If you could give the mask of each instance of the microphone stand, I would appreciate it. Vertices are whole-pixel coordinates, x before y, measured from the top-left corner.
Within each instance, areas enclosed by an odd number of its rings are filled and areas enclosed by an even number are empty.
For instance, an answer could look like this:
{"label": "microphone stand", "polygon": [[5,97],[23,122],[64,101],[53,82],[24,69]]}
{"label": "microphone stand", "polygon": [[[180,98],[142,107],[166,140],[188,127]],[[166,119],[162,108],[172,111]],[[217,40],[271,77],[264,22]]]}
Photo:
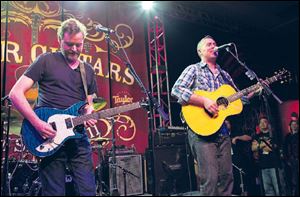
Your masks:
{"label": "microphone stand", "polygon": [[232,165],[239,171],[240,179],[241,183],[240,181],[241,195],[244,196],[245,196],[244,184],[243,179],[243,174],[245,174],[245,173],[242,169],[242,168],[237,167],[232,161]]}
{"label": "microphone stand", "polygon": [[102,149],[102,141],[98,140],[100,141],[97,141],[98,145],[97,147],[98,155],[98,164],[99,162],[98,171],[98,184],[99,196],[102,196],[102,190],[103,192],[102,185],[102,160],[103,162],[102,151],[101,153]]}
{"label": "microphone stand", "polygon": [[118,167],[119,168],[123,171],[124,185],[124,196],[127,196],[127,188],[126,181],[127,183],[126,179],[126,175],[127,173],[139,179],[140,177],[134,174],[130,171],[126,169],[119,165],[115,164],[111,164],[114,168]]}
{"label": "microphone stand", "polygon": [[189,190],[191,193],[192,189],[192,182],[191,173],[190,166],[191,168],[190,163],[190,151],[188,143],[188,137],[186,134],[185,141],[186,155],[187,163],[187,167],[189,182]]}
{"label": "microphone stand", "polygon": [[160,105],[157,101],[146,88],[132,66],[127,56],[125,51],[123,50],[127,58],[125,58],[111,41],[108,36],[107,41],[116,52],[118,56],[123,62],[129,70],[129,71],[132,75],[144,93],[147,97],[147,104],[143,107],[148,107],[147,111],[149,124],[148,142],[149,146],[150,159],[150,163],[149,167],[151,172],[151,188],[152,194],[154,197],[155,193],[155,178],[154,167],[155,161],[154,146],[153,119],[154,115],[153,114],[153,109],[157,110],[164,120],[169,120],[169,119],[168,115],[164,112]]}
{"label": "microphone stand", "polygon": [[[262,86],[266,93],[268,95],[272,94],[272,96],[276,99],[279,104],[282,104],[282,101],[274,94],[270,88],[260,81],[256,73],[247,66],[246,65],[245,63],[241,62],[237,56],[238,55],[233,54],[229,49],[229,47],[227,47],[225,48],[227,52],[228,52],[237,60],[239,64],[243,66],[247,71],[245,74],[247,75],[250,80],[253,80],[255,78],[260,85]],[[234,45],[235,47],[235,44]]]}
{"label": "microphone stand", "polygon": [[[241,62],[237,56],[237,52],[235,44],[233,42],[233,44],[235,48],[236,55],[231,52],[228,47],[225,48],[227,52],[229,52],[238,62],[241,65],[248,71],[245,73],[251,81],[252,80],[255,78],[259,84],[260,84],[263,89],[265,93],[265,95],[263,92],[262,96],[264,101],[266,115],[272,124],[273,121],[271,121],[271,112],[269,104],[266,96],[272,95],[275,100],[280,104],[284,103],[273,93],[273,92],[269,87],[260,81],[257,75],[254,71],[247,67],[245,63]],[[276,176],[278,181],[277,182],[279,190],[280,190],[280,183],[278,173],[278,168],[276,168]],[[270,128],[270,137],[273,137],[273,134]]]}
{"label": "microphone stand", "polygon": [[[272,91],[269,87],[260,81],[257,75],[254,71],[247,67],[245,63],[241,62],[237,56],[237,52],[235,44],[233,42],[233,44],[235,48],[236,55],[231,52],[228,47],[225,48],[227,52],[228,52],[237,60],[239,64],[243,66],[247,71],[245,74],[249,77],[250,80],[252,80],[255,78],[259,84],[263,87],[263,91],[264,90],[266,95],[268,95],[272,94],[272,95],[279,104],[281,104],[283,103]],[[264,94],[262,95],[264,102],[266,114],[269,120],[272,120],[269,118],[271,117],[270,108],[266,97]],[[274,136],[273,135],[270,130],[270,137]],[[271,122],[273,121],[269,121]]]}
{"label": "microphone stand", "polygon": [[[12,104],[10,99],[9,96],[4,96],[6,97],[1,98],[1,106],[4,106],[5,99],[7,102],[7,110],[6,123],[7,125],[5,143],[5,157],[3,167],[3,172],[2,170],[3,175],[2,186],[1,184],[2,189],[1,192],[1,196],[4,196],[8,194],[9,189],[8,171],[8,164],[9,146],[9,140],[10,124],[11,108]],[[1,118],[1,128],[3,129],[2,133],[4,130],[4,128],[5,122],[2,118],[2,115]],[[1,166],[2,164],[2,153],[1,155]],[[2,180],[2,177],[1,178]]]}
{"label": "microphone stand", "polygon": [[[110,48],[110,44],[111,40],[110,37],[110,33],[108,30],[107,32],[103,32],[105,33],[105,37],[107,44],[108,60],[109,84],[109,91],[110,107],[111,109],[112,105],[111,80],[111,67]],[[111,120],[112,136],[112,160],[113,164],[116,164],[116,155],[115,150],[116,148],[115,143],[116,139],[115,138],[114,124],[114,120],[113,118],[109,119]],[[113,185],[112,187],[111,196],[120,196],[117,185],[116,169],[113,165],[112,172],[112,179]]]}
{"label": "microphone stand", "polygon": [[[9,137],[10,113],[11,103],[8,96],[4,96],[6,93],[6,79],[7,61],[8,31],[8,18],[9,2],[7,1],[3,4],[3,8],[5,5],[6,10],[5,15],[5,26],[4,49],[3,54],[4,58],[3,65],[3,73],[1,73],[2,78],[1,95],[5,97],[1,98],[1,107],[4,106],[4,101],[7,100],[9,105],[7,121],[8,126],[7,127],[7,135],[5,140],[6,144],[5,151],[5,161],[2,172],[4,176],[2,177],[1,175],[1,196],[3,196],[7,195],[8,187],[8,163],[7,165],[8,156],[9,144],[8,146],[9,141]],[[0,136],[1,142],[2,144],[3,139],[4,125],[4,121],[1,115],[1,125],[2,131],[0,132]],[[3,151],[1,147],[1,167],[2,165]]]}

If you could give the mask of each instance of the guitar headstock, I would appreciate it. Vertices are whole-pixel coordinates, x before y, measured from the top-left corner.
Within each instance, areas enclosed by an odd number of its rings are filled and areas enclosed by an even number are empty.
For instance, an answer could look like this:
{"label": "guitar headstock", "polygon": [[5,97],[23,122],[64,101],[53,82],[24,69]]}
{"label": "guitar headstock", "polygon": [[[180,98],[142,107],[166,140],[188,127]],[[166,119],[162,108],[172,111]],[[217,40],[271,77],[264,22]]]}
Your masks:
{"label": "guitar headstock", "polygon": [[283,68],[280,70],[273,73],[275,73],[274,77],[275,77],[277,82],[278,80],[281,84],[286,83],[290,83],[291,79],[292,81],[291,74],[288,70],[287,70]]}

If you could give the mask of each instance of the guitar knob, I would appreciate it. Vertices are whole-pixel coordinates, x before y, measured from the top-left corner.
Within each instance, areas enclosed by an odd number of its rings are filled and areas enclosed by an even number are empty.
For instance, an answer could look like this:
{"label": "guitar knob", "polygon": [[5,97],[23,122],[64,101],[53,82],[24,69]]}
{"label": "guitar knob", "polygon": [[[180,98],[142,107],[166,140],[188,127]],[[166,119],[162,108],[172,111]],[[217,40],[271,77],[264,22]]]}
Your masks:
{"label": "guitar knob", "polygon": [[42,144],[40,147],[40,149],[41,151],[44,147]]}

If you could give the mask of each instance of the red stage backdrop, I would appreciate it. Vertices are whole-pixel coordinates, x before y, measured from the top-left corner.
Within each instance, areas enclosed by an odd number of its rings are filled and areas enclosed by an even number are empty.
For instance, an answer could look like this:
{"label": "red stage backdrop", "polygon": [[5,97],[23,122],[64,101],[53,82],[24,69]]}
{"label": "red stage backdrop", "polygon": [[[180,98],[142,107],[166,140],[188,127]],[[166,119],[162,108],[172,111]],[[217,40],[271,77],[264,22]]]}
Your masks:
{"label": "red stage backdrop", "polygon": [[[87,26],[88,32],[81,59],[89,63],[93,66],[97,76],[98,90],[98,96],[103,97],[107,103],[105,108],[110,108],[110,103],[108,69],[108,60],[107,45],[104,34],[100,32],[96,32],[94,26],[100,24],[113,29],[117,32],[111,38],[113,42],[123,54],[122,48],[126,51],[133,66],[144,84],[148,89],[148,79],[146,57],[144,34],[144,21],[142,16],[137,7],[120,2],[55,2],[35,1],[37,2],[15,1],[9,2],[8,23],[8,47],[6,81],[6,93],[8,93],[17,80],[38,55],[45,52],[57,51],[59,46],[56,32],[61,23],[62,18],[67,19],[72,17],[77,19]],[[116,145],[124,145],[128,147],[135,147],[138,153],[143,153],[148,145],[148,126],[147,113],[143,108],[117,115],[115,126],[116,136]],[[127,68],[112,49],[111,56],[111,69],[112,107],[129,104],[140,100],[145,97],[140,88]],[[22,117],[17,111],[13,109],[12,114],[10,132],[13,138],[16,142],[11,144],[10,150],[14,153],[21,152],[21,147],[18,139]],[[88,129],[88,134],[91,139],[99,136],[111,138],[111,126],[108,120],[101,119],[95,127]],[[1,71],[3,71],[5,36],[5,5],[1,1]],[[32,106],[37,96],[37,87],[35,86],[25,94]],[[111,142],[105,144],[106,148],[110,148]],[[0,81],[3,82],[3,75]]]}
{"label": "red stage backdrop", "polygon": [[280,105],[279,107],[281,119],[281,121],[283,136],[284,136],[289,133],[288,127],[289,129],[289,123],[291,120],[291,114],[294,112],[298,114],[299,116],[299,100],[290,100],[292,101],[287,101]]}

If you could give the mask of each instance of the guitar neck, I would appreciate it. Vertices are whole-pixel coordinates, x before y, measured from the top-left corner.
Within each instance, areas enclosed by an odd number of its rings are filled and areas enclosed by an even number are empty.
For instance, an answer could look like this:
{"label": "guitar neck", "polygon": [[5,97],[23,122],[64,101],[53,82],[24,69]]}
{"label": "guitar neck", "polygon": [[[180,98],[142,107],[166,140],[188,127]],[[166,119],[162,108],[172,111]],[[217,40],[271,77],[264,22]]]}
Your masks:
{"label": "guitar neck", "polygon": [[85,123],[83,122],[91,119],[95,119],[97,120],[99,119],[113,116],[118,114],[121,113],[136,109],[140,108],[141,107],[140,102],[137,102],[130,104],[113,108],[104,110],[90,114],[79,116],[72,119],[74,127],[78,125]]}
{"label": "guitar neck", "polygon": [[[248,95],[248,94],[257,90],[261,87],[260,86],[259,84],[254,84],[256,85],[253,85],[238,92],[232,95],[227,98],[229,102],[234,102],[234,101],[239,99],[244,96]],[[278,80],[277,76],[273,76],[273,77],[268,78],[265,80],[263,81],[267,84],[270,84]]]}

